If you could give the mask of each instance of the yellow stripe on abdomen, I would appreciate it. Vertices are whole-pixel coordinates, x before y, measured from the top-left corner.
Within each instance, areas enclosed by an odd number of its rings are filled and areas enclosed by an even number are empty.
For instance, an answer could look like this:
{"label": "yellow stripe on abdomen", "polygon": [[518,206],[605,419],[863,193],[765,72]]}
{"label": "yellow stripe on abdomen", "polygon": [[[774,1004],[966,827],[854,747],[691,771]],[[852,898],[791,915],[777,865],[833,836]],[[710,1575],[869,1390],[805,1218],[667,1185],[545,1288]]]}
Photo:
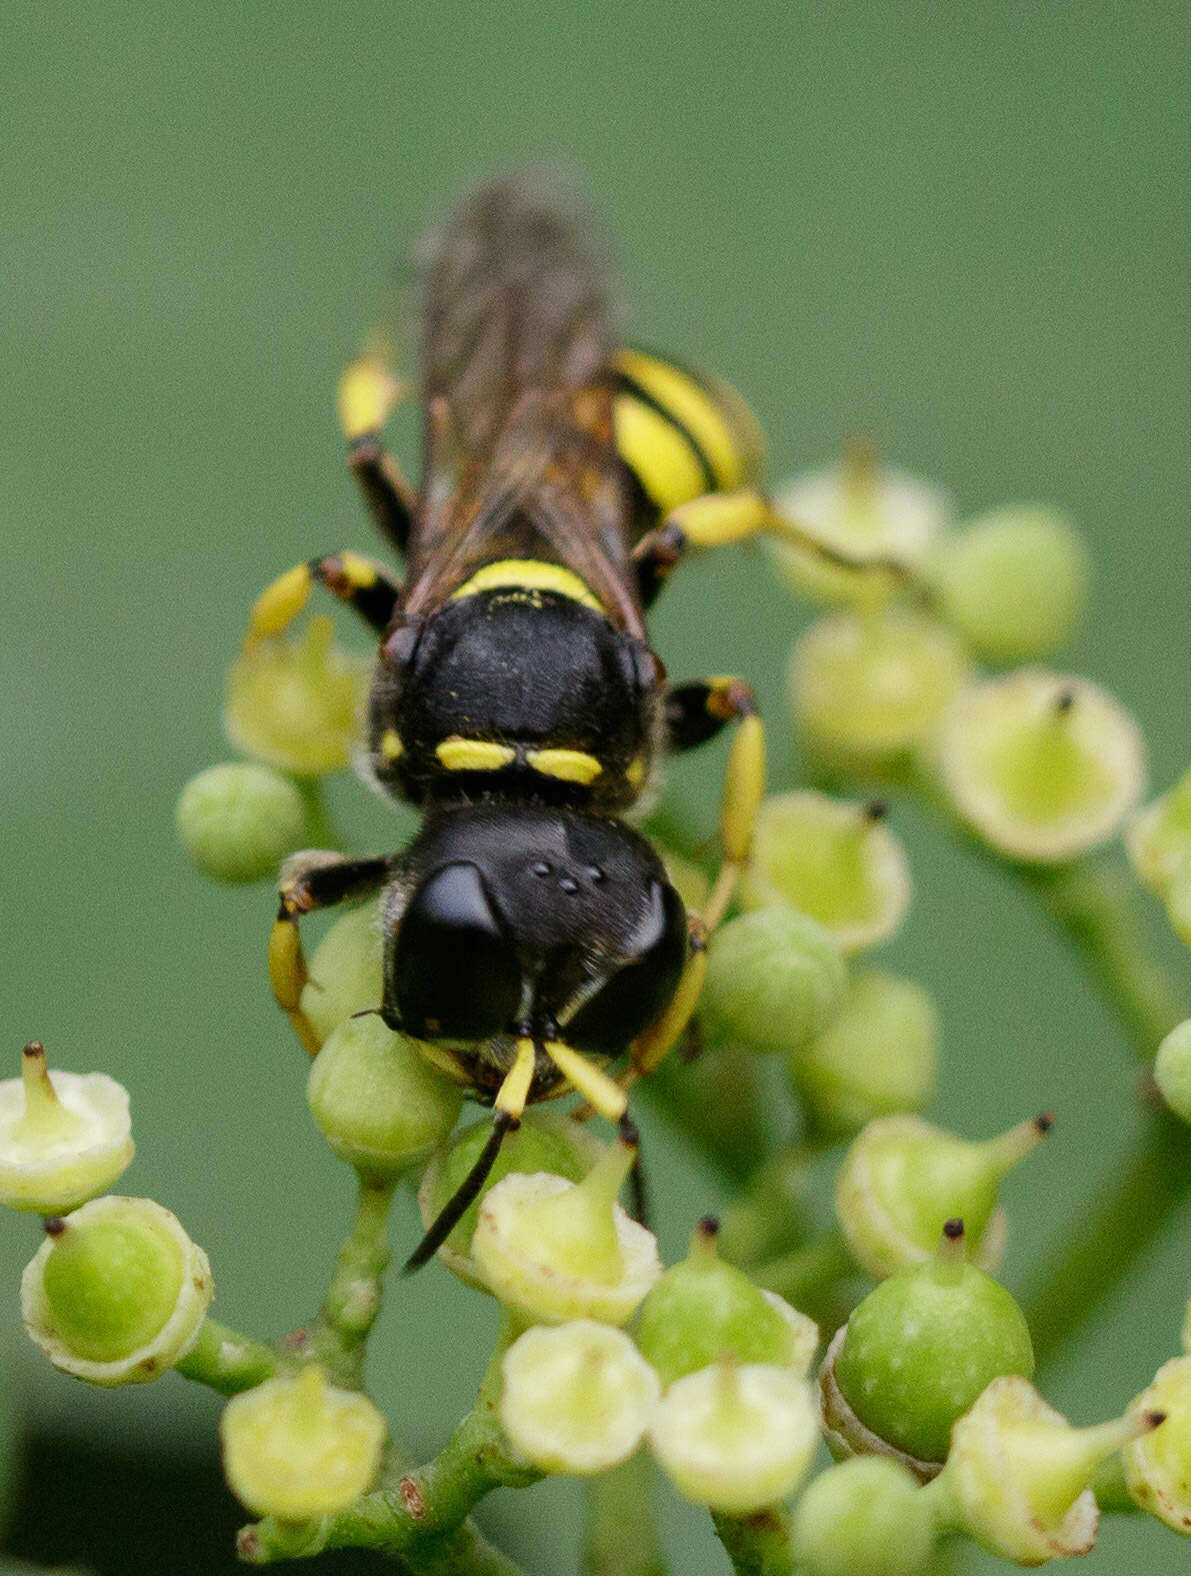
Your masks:
{"label": "yellow stripe on abdomen", "polygon": [[686,441],[696,462],[711,473],[702,490],[733,490],[748,480],[757,460],[758,430],[754,419],[739,396],[725,386],[719,399],[711,379],[705,385],[697,375],[637,349],[622,349],[613,357],[613,367],[627,382],[626,394],[632,398],[633,386],[663,414]]}

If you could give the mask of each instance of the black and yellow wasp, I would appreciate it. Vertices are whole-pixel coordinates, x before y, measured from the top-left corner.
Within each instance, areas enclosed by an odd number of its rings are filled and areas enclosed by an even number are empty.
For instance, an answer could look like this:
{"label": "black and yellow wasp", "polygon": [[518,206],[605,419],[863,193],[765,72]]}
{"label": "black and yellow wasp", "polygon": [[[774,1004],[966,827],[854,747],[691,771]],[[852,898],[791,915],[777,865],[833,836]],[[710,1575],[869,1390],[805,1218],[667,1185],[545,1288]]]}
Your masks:
{"label": "black and yellow wasp", "polygon": [[[379,439],[397,387],[382,364],[365,357],[347,369],[339,395],[350,466],[382,535],[405,562],[402,582],[352,551],[315,558],[283,575],[254,604],[249,641],[280,634],[318,582],[354,608],[380,637],[369,715],[370,770],[382,788],[421,807],[425,819],[409,848],[389,857],[299,856],[284,869],[269,959],[274,992],[310,1051],[319,1044],[299,1005],[305,977],[298,916],[384,887],[383,1021],[419,1042],[426,1055],[496,1110],[492,1133],[477,1165],[411,1257],[409,1268],[427,1261],[481,1187],[503,1139],[529,1104],[574,1088],[600,1114],[628,1129],[626,1088],[664,1055],[686,1026],[702,980],[704,936],[723,916],[747,848],[764,777],[764,736],[747,683],[721,676],[671,686],[648,641],[644,614],[685,552],[775,530],[801,537],[752,485],[760,448],[756,424],[737,394],[706,375],[619,344],[607,274],[575,209],[523,176],[500,176],[476,187],[428,249],[422,308],[423,473],[416,492],[401,476]],[[719,829],[724,863],[703,915],[688,915],[650,843],[623,821],[663,756],[704,743],[728,722],[736,723]],[[602,1068],[627,1053],[628,1065],[617,1080]]]}

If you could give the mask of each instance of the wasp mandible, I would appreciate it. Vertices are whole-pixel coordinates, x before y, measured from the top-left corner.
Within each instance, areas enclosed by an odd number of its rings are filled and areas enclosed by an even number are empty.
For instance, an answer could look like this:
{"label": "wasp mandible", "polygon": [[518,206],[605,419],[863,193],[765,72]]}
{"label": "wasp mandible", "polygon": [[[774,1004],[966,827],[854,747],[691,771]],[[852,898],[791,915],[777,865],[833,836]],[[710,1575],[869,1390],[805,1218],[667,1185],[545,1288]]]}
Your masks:
{"label": "wasp mandible", "polygon": [[[350,550],[315,558],[290,570],[264,592],[251,611],[249,642],[278,634],[296,617],[316,582],[350,605],[380,636],[369,708],[369,771],[384,790],[421,808],[422,827],[405,851],[386,857],[298,856],[284,867],[269,953],[273,991],[310,1052],[319,1042],[299,1003],[305,975],[298,916],[384,887],[383,1019],[496,1112],[490,1138],[475,1167],[428,1231],[406,1268],[426,1263],[474,1197],[526,1105],[574,1089],[601,1115],[629,1130],[626,1090],[662,1058],[684,1030],[702,985],[704,941],[728,908],[764,785],[764,737],[750,687],[741,678],[717,676],[671,686],[649,643],[644,615],[687,549],[717,546],[774,530],[807,542],[754,485],[761,447],[754,417],[731,388],[693,369],[620,344],[608,274],[587,221],[530,177],[495,177],[475,188],[426,250],[421,346],[422,478],[415,492],[381,445],[396,386],[382,363],[365,356],[347,369],[339,392],[349,465],[381,534],[404,561],[403,580]],[[688,916],[655,850],[624,819],[663,757],[706,742],[728,723],[736,724],[719,821],[723,864],[703,914]],[[629,1063],[615,1078],[604,1067],[627,1054]]]}

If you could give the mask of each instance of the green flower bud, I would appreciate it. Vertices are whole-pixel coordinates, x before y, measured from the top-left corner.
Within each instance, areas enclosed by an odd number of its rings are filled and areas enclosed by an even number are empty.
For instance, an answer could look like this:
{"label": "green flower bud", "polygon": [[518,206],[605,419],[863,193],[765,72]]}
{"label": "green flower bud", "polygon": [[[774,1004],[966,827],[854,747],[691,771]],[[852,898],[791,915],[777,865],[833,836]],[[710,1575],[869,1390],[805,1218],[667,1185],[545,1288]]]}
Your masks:
{"label": "green flower bud", "polygon": [[1174,874],[1191,850],[1191,769],[1168,792],[1134,814],[1127,823],[1125,834],[1126,849],[1135,872],[1146,886],[1160,896],[1165,896]]}
{"label": "green flower bud", "polygon": [[944,720],[938,755],[944,787],[960,813],[991,846],[1011,858],[1043,864],[1067,861],[1114,836],[1140,794],[1145,777],[1144,743],[1135,723],[1110,695],[1090,682],[1028,667],[973,687],[958,699]]}
{"label": "green flower bud", "polygon": [[919,1576],[926,1569],[935,1544],[934,1514],[912,1473],[890,1458],[858,1457],[832,1466],[813,1480],[796,1505],[792,1529],[792,1549],[799,1576]]}
{"label": "green flower bud", "polygon": [[928,1104],[935,1090],[938,1066],[938,1017],[932,998],[921,986],[879,970],[851,974],[838,1012],[825,1029],[789,1057],[793,1081],[812,1124],[823,1136],[849,1137],[875,1118],[918,1110]]}
{"label": "green flower bud", "polygon": [[1166,1104],[1182,1120],[1191,1125],[1191,1018],[1176,1026],[1163,1040],[1158,1051],[1154,1069],[1154,1078]]}
{"label": "green flower bud", "polygon": [[282,860],[306,841],[307,809],[295,784],[272,767],[245,762],[214,765],[191,779],[183,789],[176,806],[176,823],[182,846],[199,872],[226,883],[249,883],[275,876]]}
{"label": "green flower bud", "polygon": [[910,902],[911,888],[907,863],[900,843],[885,823],[885,804],[876,801],[862,805],[840,801],[812,790],[767,797],[760,807],[748,863],[741,885],[741,901],[750,910],[782,904],[814,919],[828,931],[846,954],[891,937],[900,927]]}
{"label": "green flower bud", "polygon": [[422,1158],[451,1131],[462,1107],[463,1089],[429,1064],[414,1042],[387,1028],[377,1015],[346,1019],[333,1031],[311,1065],[306,1095],[313,1117],[333,1151],[366,1178],[381,1180],[396,1176]]}
{"label": "green flower bud", "polygon": [[15,1209],[43,1214],[64,1214],[106,1190],[125,1172],[136,1152],[131,1136],[128,1092],[102,1072],[84,1075],[48,1070],[43,1045],[33,1040],[23,1049],[20,1078],[0,1081],[0,1203]]}
{"label": "green flower bud", "polygon": [[176,1364],[195,1343],[214,1292],[208,1260],[171,1213],[151,1200],[108,1196],[84,1204],[67,1221],[55,1217],[46,1222],[47,1238],[24,1271],[21,1284],[21,1313],[29,1336],[61,1371],[100,1386],[149,1382]]}
{"label": "green flower bud", "polygon": [[964,1141],[913,1116],[894,1116],[870,1122],[849,1148],[835,1180],[836,1215],[856,1261],[878,1279],[929,1257],[936,1247],[941,1221],[958,1216],[964,1220],[975,1256],[986,1268],[994,1268],[1003,1252],[1005,1225],[996,1201],[1003,1176],[1035,1148],[1054,1123],[1046,1113],[986,1142]]}
{"label": "green flower bud", "polygon": [[817,1420],[809,1385],[788,1368],[762,1364],[740,1366],[727,1358],[672,1383],[656,1410],[648,1430],[651,1447],[662,1468],[681,1494],[692,1502],[729,1515],[748,1515],[784,1499],[802,1480],[818,1442]]}
{"label": "green flower bud", "polygon": [[789,1051],[823,1029],[839,1005],[845,983],[845,966],[837,943],[819,922],[790,908],[775,906],[738,916],[719,928],[709,942],[707,976],[699,1006],[700,1022],[711,1037],[736,1042],[764,1052]]}
{"label": "green flower bud", "polygon": [[662,855],[668,879],[678,892],[688,913],[698,913],[704,908],[711,889],[711,884],[704,871],[691,861],[667,849]]}
{"label": "green flower bud", "polygon": [[499,1411],[505,1434],[516,1450],[542,1471],[587,1476],[602,1472],[626,1460],[637,1449],[662,1391],[657,1375],[624,1332],[606,1325],[582,1319],[553,1328],[533,1327],[512,1344],[502,1361],[503,1388]]}
{"label": "green flower bud", "polygon": [[[878,465],[873,446],[861,439],[850,443],[838,465],[791,480],[779,489],[776,500],[779,511],[814,539],[857,560],[901,564],[912,570],[924,563],[931,541],[949,513],[946,500],[939,491],[897,470]],[[902,589],[899,580],[883,569],[855,570],[835,566],[810,551],[775,537],[765,542],[778,577],[792,594],[830,603],[880,603]]]}
{"label": "green flower bud", "polygon": [[610,1147],[579,1184],[551,1174],[510,1174],[486,1194],[472,1242],[472,1254],[491,1291],[504,1303],[530,1321],[554,1324],[584,1317],[619,1326],[627,1322],[663,1271],[652,1233],[629,1218],[615,1198],[636,1159],[636,1147],[621,1141]]}
{"label": "green flower bud", "polygon": [[1031,1375],[1035,1361],[1024,1316],[1008,1291],[964,1258],[963,1222],[948,1221],[940,1249],[933,1260],[904,1269],[881,1283],[858,1306],[830,1346],[820,1377],[822,1412],[833,1454],[893,1454],[924,1480],[937,1472],[948,1451],[952,1426],[996,1376],[1006,1374]]}
{"label": "green flower bud", "polygon": [[[483,1202],[492,1188],[510,1174],[550,1173],[577,1184],[590,1172],[604,1150],[587,1127],[565,1116],[532,1109],[524,1115],[519,1128],[505,1137],[496,1161],[477,1199],[469,1206],[440,1249],[437,1257],[466,1284],[487,1291],[487,1283],[472,1256],[472,1243]],[[424,1174],[418,1197],[423,1224],[427,1230],[473,1167],[491,1134],[491,1120],[482,1120],[466,1128],[436,1150]]]}
{"label": "green flower bud", "polygon": [[369,1489],[375,1477],[386,1430],[382,1415],[366,1396],[328,1386],[321,1368],[311,1364],[296,1374],[271,1379],[232,1398],[224,1410],[220,1426],[225,1476],[235,1495],[254,1514],[296,1523],[341,1511]]}
{"label": "green flower bud", "polygon": [[965,1416],[955,1423],[947,1466],[927,1492],[941,1521],[967,1534],[993,1555],[1026,1566],[1089,1552],[1094,1542],[1100,1513],[1089,1484],[1098,1466],[1134,1439],[1158,1426],[1162,1415],[1132,1416],[1087,1428],[1072,1428],[1063,1416],[1045,1403],[1025,1378],[1006,1376],[993,1380]]}
{"label": "green flower bud", "polygon": [[1166,895],[1166,904],[1169,921],[1176,934],[1186,945],[1191,946],[1191,850],[1189,850],[1175,868]]}
{"label": "green flower bud", "polygon": [[801,744],[818,760],[844,772],[886,770],[931,743],[941,719],[968,676],[964,651],[953,633],[935,618],[900,606],[823,617],[804,632],[793,647],[787,669],[787,691],[794,728]]}
{"label": "green flower bud", "polygon": [[349,910],[334,921],[312,954],[308,964],[308,978],[299,1005],[324,1043],[338,1025],[355,1013],[379,1007],[383,993],[383,897]]}
{"label": "green flower bud", "polygon": [[228,672],[224,726],[232,745],[250,757],[300,776],[317,776],[345,768],[362,736],[361,717],[371,665],[368,659],[344,652],[334,644],[334,627],[329,616],[312,617],[303,636],[296,643],[280,638],[261,639],[244,650]]}
{"label": "green flower bud", "polygon": [[772,1364],[806,1376],[818,1344],[818,1329],[814,1322],[775,1296],[756,1287],[744,1273],[720,1259],[716,1251],[716,1222],[708,1217],[694,1232],[688,1259],[666,1271],[642,1304],[638,1334],[639,1348],[667,1385],[729,1353],[738,1362]]}
{"label": "green flower bud", "polygon": [[953,622],[980,657],[993,661],[1015,661],[1042,656],[1069,639],[1084,609],[1092,574],[1084,542],[1071,522],[1060,511],[1041,505],[1016,505],[990,512],[959,530],[938,538],[932,566],[944,614]]}
{"label": "green flower bud", "polygon": [[1123,1451],[1125,1478],[1132,1498],[1140,1507],[1184,1535],[1191,1535],[1191,1356],[1178,1357],[1161,1366],[1150,1386],[1130,1404],[1129,1415],[1147,1418],[1163,1414],[1165,1421],[1161,1427],[1141,1435]]}

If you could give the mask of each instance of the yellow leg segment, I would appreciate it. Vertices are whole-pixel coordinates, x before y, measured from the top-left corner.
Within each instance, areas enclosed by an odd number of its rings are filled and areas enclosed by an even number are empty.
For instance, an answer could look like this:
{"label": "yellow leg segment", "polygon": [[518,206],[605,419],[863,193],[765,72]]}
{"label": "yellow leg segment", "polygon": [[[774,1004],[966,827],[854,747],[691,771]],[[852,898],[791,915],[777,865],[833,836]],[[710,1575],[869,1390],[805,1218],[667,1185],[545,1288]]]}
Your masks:
{"label": "yellow leg segment", "polygon": [[394,408],[405,396],[408,389],[389,369],[381,358],[366,353],[350,363],[341,376],[338,391],[338,413],[343,434],[350,444],[379,433]]}
{"label": "yellow leg segment", "polygon": [[275,921],[270,935],[268,957],[270,980],[275,998],[286,1014],[304,1048],[313,1056],[319,1051],[322,1042],[310,1021],[301,1010],[300,998],[308,976],[296,917],[282,914]]}
{"label": "yellow leg segment", "polygon": [[514,1063],[502,1082],[494,1103],[495,1111],[506,1114],[514,1124],[519,1121],[524,1111],[533,1077],[535,1064],[535,1047],[532,1039],[524,1037],[517,1040]]}
{"label": "yellow leg segment", "polygon": [[383,578],[383,573],[374,562],[350,548],[337,554],[296,565],[279,577],[258,596],[251,609],[244,645],[246,650],[252,649],[260,640],[279,636],[291,625],[305,607],[314,583],[323,584],[339,599],[350,604],[356,603],[363,593],[371,592]]}
{"label": "yellow leg segment", "polygon": [[545,1046],[547,1054],[575,1089],[582,1095],[593,1110],[610,1121],[619,1121],[627,1109],[627,1099],[623,1090],[617,1082],[595,1066],[578,1051],[558,1041],[548,1041]]}

